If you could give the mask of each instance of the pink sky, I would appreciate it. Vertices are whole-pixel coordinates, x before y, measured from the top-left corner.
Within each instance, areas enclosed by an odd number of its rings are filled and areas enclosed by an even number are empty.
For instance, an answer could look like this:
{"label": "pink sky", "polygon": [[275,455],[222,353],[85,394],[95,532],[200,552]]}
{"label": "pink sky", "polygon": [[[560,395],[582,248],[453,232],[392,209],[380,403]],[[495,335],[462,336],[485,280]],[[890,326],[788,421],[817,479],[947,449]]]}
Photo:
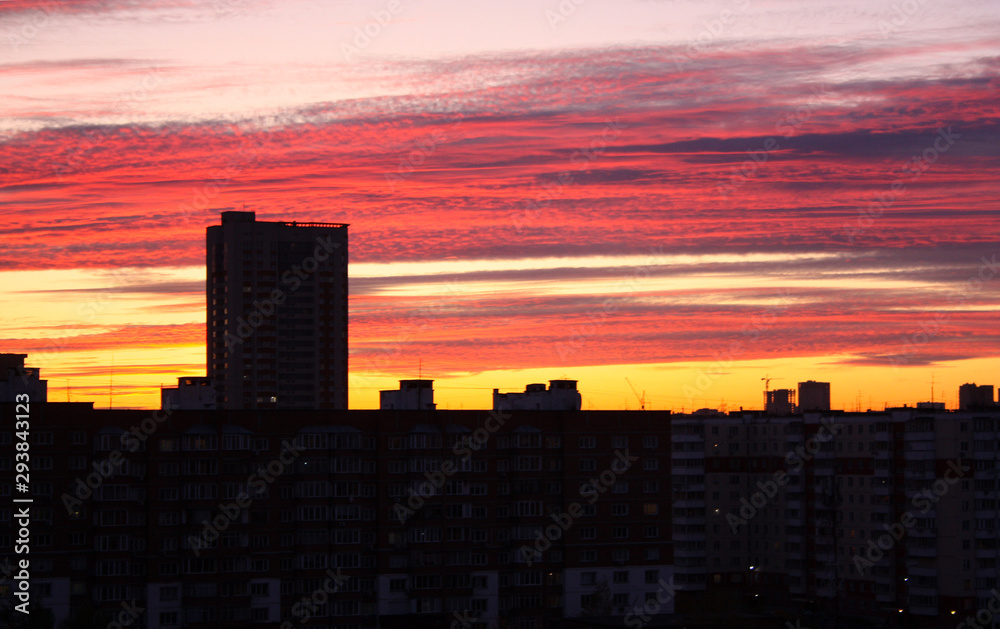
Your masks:
{"label": "pink sky", "polygon": [[949,402],[964,381],[1000,384],[997,322],[1000,253],[998,84],[1000,13],[995,2],[597,2],[504,2],[502,9],[457,2],[61,1],[0,3],[0,259],[0,351],[28,353],[50,381],[51,400],[86,399],[106,407],[112,377],[116,406],[156,406],[159,386],[204,370],[204,229],[225,209],[253,209],[261,220],[339,221],[351,223],[351,406],[376,406],[378,390],[417,373],[437,379],[439,407],[486,407],[493,386],[506,390],[553,378],[577,378],[586,403],[598,408],[637,407],[626,376],[659,408],[759,406],[765,373],[781,388],[809,378],[832,382],[835,405],[852,408],[929,399],[931,378]]}

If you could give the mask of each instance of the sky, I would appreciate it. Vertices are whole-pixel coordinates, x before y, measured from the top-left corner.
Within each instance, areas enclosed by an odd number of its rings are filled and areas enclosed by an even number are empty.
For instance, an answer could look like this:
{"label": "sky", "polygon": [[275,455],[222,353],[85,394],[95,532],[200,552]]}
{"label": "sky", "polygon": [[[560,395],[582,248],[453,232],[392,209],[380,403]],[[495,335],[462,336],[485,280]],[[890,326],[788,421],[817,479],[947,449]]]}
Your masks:
{"label": "sky", "polygon": [[578,379],[585,409],[761,408],[764,388],[792,388],[805,379],[831,382],[833,407],[855,410],[931,400],[955,406],[960,383],[1000,384],[1000,121],[1000,7],[995,0],[506,0],[502,3],[417,0],[342,2],[327,0],[11,0],[0,4],[0,352],[26,353],[49,383],[49,401],[93,401],[96,407],[157,408],[160,386],[205,373],[204,231],[226,210],[253,210],[259,219],[350,223],[350,407],[371,409],[400,378],[434,378],[438,408],[490,408],[492,390],[518,391],[528,383]]}

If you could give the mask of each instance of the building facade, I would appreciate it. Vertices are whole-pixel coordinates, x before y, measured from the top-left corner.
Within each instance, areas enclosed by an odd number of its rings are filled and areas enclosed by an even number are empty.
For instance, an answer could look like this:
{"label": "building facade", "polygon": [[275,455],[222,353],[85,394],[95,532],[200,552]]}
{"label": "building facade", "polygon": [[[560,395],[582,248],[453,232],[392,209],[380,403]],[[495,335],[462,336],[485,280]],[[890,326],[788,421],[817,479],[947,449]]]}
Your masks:
{"label": "building facade", "polygon": [[987,409],[996,406],[994,395],[994,385],[977,385],[974,383],[967,383],[960,386],[959,391],[959,408],[962,410],[976,410]]}
{"label": "building facade", "polygon": [[[773,416],[761,411],[675,415],[665,411],[553,411],[94,410],[91,404],[33,404],[31,581],[37,604],[52,609],[60,619],[87,602],[112,613],[133,600],[146,611],[130,625],[158,629],[224,627],[433,627],[454,626],[540,628],[578,626],[589,619],[621,626],[657,626],[651,616],[673,612],[698,615],[717,608],[767,613],[794,622],[806,609],[841,619],[864,618],[901,627],[952,628],[967,617],[988,628],[981,612],[1000,605],[1000,412],[904,408],[864,413],[831,412]],[[12,470],[14,404],[0,405],[0,469]],[[0,495],[12,496],[13,473],[0,480]],[[2,533],[0,543],[13,547],[12,534]],[[5,505],[0,516],[9,522],[13,511]]]}
{"label": "building facade", "polygon": [[36,402],[47,402],[47,381],[40,379],[40,369],[25,366],[26,354],[20,354],[0,353],[0,403],[17,401],[19,395],[27,394],[30,400]]}
{"label": "building facade", "polygon": [[[511,412],[476,411],[94,410],[90,404],[48,404],[32,407],[32,583],[34,604],[53,610],[59,620],[88,603],[111,614],[132,603],[146,610],[128,626],[153,629],[240,627],[453,627],[561,627],[565,615],[621,617],[660,597],[662,613],[672,611],[672,548],[669,512],[671,485],[664,480],[669,451],[669,412]],[[12,426],[13,404],[0,407],[2,427]],[[0,480],[0,493],[10,496],[12,474]],[[14,547],[9,529],[0,533],[0,541]],[[0,431],[0,443],[11,444],[11,430]],[[10,502],[0,508],[5,521],[11,518]]]}
{"label": "building facade", "polygon": [[827,411],[831,410],[830,395],[830,383],[810,380],[798,383],[798,412],[804,412]]}
{"label": "building facade", "polygon": [[493,389],[493,410],[535,410],[558,411],[577,411],[581,409],[582,398],[578,390],[576,380],[550,380],[548,388],[542,383],[531,384],[527,385],[524,392],[518,392],[500,393],[498,389]]}
{"label": "building facade", "polygon": [[348,273],[347,224],[333,223],[257,222],[253,212],[222,212],[221,224],[207,228],[207,374],[216,388],[217,409],[284,408],[347,408],[348,332]]}

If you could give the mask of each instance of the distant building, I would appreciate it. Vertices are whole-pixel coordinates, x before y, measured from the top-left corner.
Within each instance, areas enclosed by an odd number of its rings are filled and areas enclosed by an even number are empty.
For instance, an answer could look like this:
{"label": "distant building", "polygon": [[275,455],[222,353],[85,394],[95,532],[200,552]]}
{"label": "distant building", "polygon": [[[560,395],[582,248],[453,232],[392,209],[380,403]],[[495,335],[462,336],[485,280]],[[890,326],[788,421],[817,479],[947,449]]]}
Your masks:
{"label": "distant building", "polygon": [[499,393],[498,389],[493,389],[493,410],[499,411],[508,410],[521,410],[572,411],[581,409],[582,399],[577,389],[577,380],[550,380],[548,390],[545,384],[536,383],[527,385],[524,392]]}
{"label": "distant building", "polygon": [[810,380],[798,383],[798,412],[826,411],[830,410],[830,383]]}
{"label": "distant building", "polygon": [[348,364],[348,315],[347,224],[333,223],[256,222],[254,212],[222,212],[221,223],[207,228],[207,306],[208,310],[207,375],[214,381],[219,409],[290,408],[347,408]]}
{"label": "distant building", "polygon": [[210,378],[204,377],[179,377],[177,387],[166,387],[161,389],[161,409],[173,409],[194,410],[203,409],[210,410],[216,408],[216,394]]}
{"label": "distant building", "polygon": [[967,383],[960,386],[959,391],[959,410],[981,410],[994,407],[996,405],[994,395],[994,385],[977,385],[974,383]]}
{"label": "distant building", "polygon": [[775,389],[767,392],[766,413],[773,416],[789,415],[795,412],[795,391],[791,389]]}
{"label": "distant building", "polygon": [[421,379],[399,380],[399,390],[386,390],[380,391],[380,410],[433,410],[437,407],[434,401],[433,380]]}
{"label": "distant building", "polygon": [[934,410],[945,410],[945,402],[934,402],[926,401],[924,402],[919,402],[915,405],[917,409]]}
{"label": "distant building", "polygon": [[17,396],[25,394],[29,395],[29,402],[47,402],[47,380],[40,380],[40,369],[25,367],[26,354],[1,353],[0,358],[0,402],[17,402]]}

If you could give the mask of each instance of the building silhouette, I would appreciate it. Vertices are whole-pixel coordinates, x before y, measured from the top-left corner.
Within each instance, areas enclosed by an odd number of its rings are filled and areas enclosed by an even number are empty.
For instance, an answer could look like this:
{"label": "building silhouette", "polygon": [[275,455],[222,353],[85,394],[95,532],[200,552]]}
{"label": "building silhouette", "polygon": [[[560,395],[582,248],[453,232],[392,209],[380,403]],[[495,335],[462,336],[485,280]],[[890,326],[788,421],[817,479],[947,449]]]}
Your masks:
{"label": "building silhouette", "polygon": [[[762,627],[784,627],[804,610],[878,620],[883,626],[951,629],[991,605],[997,586],[1000,412],[902,408],[866,413],[824,412],[773,417],[760,412],[673,414],[668,411],[214,410],[95,410],[92,403],[50,403],[32,407],[32,606],[52,609],[58,622],[86,604],[116,614],[126,599],[146,611],[128,626],[149,629],[222,629],[304,627],[447,628],[458,616],[488,626],[536,627],[633,626],[640,617],[653,618],[645,626],[751,626],[753,609],[791,614]],[[0,443],[14,442],[16,404],[0,404]],[[709,625],[703,615],[724,605],[735,617]],[[701,625],[681,616],[665,625],[657,614],[702,614]],[[13,493],[14,474],[0,479],[0,495]],[[600,624],[582,624],[588,610],[601,612]],[[0,539],[13,548],[9,530]]]}
{"label": "building silhouette", "polygon": [[206,377],[179,377],[177,387],[161,387],[161,409],[207,410],[216,408],[216,394],[210,378]]}
{"label": "building silhouette", "polygon": [[798,383],[798,412],[830,411],[830,383],[809,380],[807,381]]}
{"label": "building silhouette", "polygon": [[0,402],[23,402],[17,396],[27,394],[30,402],[47,402],[47,380],[40,380],[40,369],[25,366],[26,354],[0,353]]}
{"label": "building silhouette", "polygon": [[795,410],[795,391],[791,389],[774,389],[766,392],[766,403],[765,410],[768,415],[791,415]]}
{"label": "building silhouette", "polygon": [[994,389],[993,385],[977,385],[974,383],[967,383],[959,386],[959,410],[981,410],[994,407],[996,404],[994,398]]}
{"label": "building silhouette", "polygon": [[386,390],[380,391],[380,409],[387,410],[391,409],[402,410],[434,410],[436,406],[434,400],[433,380],[423,379],[412,379],[408,380],[399,380],[399,390]]}
{"label": "building silhouette", "polygon": [[498,389],[493,389],[493,409],[497,411],[504,410],[526,410],[569,411],[581,409],[582,399],[577,387],[577,380],[550,380],[548,388],[543,383],[528,384],[523,392],[500,393]]}
{"label": "building silhouette", "polygon": [[254,212],[222,212],[221,224],[207,228],[207,373],[215,388],[217,409],[283,408],[347,408],[348,358],[348,273],[347,224],[334,223],[256,222]]}

